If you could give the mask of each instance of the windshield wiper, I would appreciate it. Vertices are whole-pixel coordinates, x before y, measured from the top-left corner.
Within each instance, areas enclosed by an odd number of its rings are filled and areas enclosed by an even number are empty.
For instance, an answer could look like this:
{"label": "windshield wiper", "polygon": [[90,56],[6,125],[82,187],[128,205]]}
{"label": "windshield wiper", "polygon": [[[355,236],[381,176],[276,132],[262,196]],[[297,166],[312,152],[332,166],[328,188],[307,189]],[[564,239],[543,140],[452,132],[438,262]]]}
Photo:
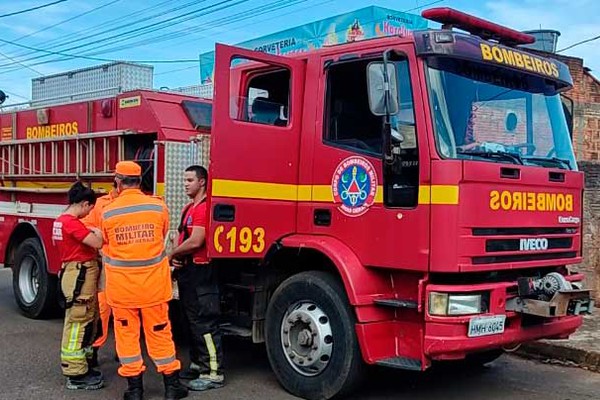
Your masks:
{"label": "windshield wiper", "polygon": [[[560,168],[565,169],[572,169],[570,160],[564,159],[563,159],[555,157],[550,158],[538,156],[524,156],[523,159],[527,161],[531,161],[548,162],[552,164],[556,165]],[[565,167],[566,165],[566,168],[562,168]]]}
{"label": "windshield wiper", "polygon": [[479,157],[483,158],[494,159],[494,158],[508,160],[513,162],[516,164],[524,165],[523,160],[519,154],[506,152],[479,151],[458,151],[457,154],[464,155]]}

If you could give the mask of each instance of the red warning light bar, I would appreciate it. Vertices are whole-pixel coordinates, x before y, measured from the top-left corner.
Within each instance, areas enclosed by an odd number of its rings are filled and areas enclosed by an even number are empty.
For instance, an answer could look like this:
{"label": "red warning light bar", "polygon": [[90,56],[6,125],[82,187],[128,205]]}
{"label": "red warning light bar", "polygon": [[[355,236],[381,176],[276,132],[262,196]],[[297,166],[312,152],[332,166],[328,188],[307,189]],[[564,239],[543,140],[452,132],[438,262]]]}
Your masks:
{"label": "red warning light bar", "polygon": [[535,37],[494,23],[447,7],[427,9],[422,12],[423,17],[442,24],[444,28],[450,28],[455,27],[487,40],[491,39],[507,45],[514,45],[531,44],[535,42]]}

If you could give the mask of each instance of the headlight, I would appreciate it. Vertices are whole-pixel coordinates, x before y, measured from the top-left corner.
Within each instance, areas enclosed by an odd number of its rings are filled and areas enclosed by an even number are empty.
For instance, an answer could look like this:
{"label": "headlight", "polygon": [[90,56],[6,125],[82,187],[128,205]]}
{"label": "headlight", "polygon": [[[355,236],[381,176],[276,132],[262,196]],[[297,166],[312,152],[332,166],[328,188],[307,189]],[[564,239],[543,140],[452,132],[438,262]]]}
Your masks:
{"label": "headlight", "polygon": [[429,298],[429,314],[432,315],[444,316],[449,315],[462,315],[479,314],[485,312],[482,303],[482,294],[471,294],[467,295],[463,294],[452,294],[435,292],[431,292]]}
{"label": "headlight", "polygon": [[429,299],[429,313],[432,315],[448,315],[448,294],[444,293],[432,292],[431,291]]}

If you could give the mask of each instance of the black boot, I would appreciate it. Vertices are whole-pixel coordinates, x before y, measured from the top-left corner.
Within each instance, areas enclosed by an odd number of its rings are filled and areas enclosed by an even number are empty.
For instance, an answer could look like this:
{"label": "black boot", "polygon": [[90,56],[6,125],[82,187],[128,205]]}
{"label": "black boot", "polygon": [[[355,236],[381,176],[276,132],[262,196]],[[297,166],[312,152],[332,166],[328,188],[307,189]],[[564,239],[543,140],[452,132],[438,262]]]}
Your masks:
{"label": "black boot", "polygon": [[67,389],[74,390],[97,390],[103,387],[104,383],[102,374],[98,371],[92,370],[90,369],[86,374],[77,376],[73,376],[67,377],[67,381],[66,385]]}
{"label": "black boot", "polygon": [[133,377],[127,378],[128,383],[128,387],[124,394],[124,400],[143,400],[143,378],[141,373],[140,375]]}
{"label": "black boot", "polygon": [[88,359],[88,365],[90,369],[98,367],[98,348],[94,347],[93,350],[92,357]]}
{"label": "black boot", "polygon": [[163,375],[165,390],[165,400],[176,400],[188,397],[188,389],[180,383],[177,371],[168,375],[166,374]]}

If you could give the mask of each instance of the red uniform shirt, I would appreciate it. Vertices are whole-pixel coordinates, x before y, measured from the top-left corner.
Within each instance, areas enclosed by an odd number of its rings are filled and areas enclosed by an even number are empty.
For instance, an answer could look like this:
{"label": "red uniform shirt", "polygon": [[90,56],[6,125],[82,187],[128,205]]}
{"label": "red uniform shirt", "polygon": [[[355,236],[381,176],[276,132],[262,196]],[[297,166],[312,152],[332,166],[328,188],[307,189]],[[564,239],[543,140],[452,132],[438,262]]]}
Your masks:
{"label": "red uniform shirt", "polygon": [[97,251],[93,248],[84,244],[83,241],[91,231],[76,217],[68,214],[63,214],[54,221],[52,238],[53,242],[58,248],[60,256],[62,262],[71,262],[69,261],[84,262],[97,259]]}
{"label": "red uniform shirt", "polygon": [[[206,228],[207,223],[206,219],[206,202],[203,201],[195,205],[188,206],[185,212],[185,215],[183,223],[184,227],[184,231],[180,233],[179,240],[179,244],[183,243],[185,239],[184,233],[187,233],[187,237],[191,236],[192,231],[194,227],[199,227]],[[205,242],[201,248],[192,254],[193,262],[199,264],[208,262],[206,247]]]}

